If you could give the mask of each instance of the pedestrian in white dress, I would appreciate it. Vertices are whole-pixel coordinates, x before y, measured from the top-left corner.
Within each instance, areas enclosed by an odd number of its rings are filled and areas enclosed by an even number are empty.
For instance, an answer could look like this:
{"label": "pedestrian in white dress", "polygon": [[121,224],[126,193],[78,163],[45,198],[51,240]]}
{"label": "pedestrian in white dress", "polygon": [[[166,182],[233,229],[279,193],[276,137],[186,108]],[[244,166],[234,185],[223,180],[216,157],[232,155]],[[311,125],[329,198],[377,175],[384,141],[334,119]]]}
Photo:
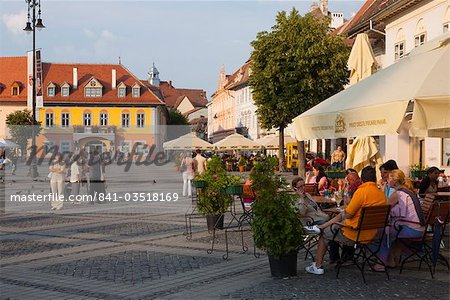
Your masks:
{"label": "pedestrian in white dress", "polygon": [[50,177],[50,181],[51,191],[53,195],[51,206],[51,210],[60,210],[63,206],[64,201],[59,198],[64,196],[64,183],[65,179],[66,169],[65,165],[61,158],[60,154],[57,154],[53,160],[50,165],[49,170],[51,174]]}

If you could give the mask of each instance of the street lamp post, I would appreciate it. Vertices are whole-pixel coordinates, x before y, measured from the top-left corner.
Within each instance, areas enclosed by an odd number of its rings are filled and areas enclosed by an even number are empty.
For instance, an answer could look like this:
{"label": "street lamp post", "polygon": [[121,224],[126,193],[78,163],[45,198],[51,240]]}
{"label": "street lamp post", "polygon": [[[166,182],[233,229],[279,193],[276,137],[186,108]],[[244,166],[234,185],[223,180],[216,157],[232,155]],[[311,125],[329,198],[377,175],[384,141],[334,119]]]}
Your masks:
{"label": "street lamp post", "polygon": [[[30,176],[35,179],[39,175],[37,170],[36,157],[37,154],[36,149],[36,138],[35,134],[36,114],[36,49],[35,45],[36,29],[40,30],[46,27],[42,24],[41,13],[41,0],[25,0],[28,6],[28,17],[25,29],[23,30],[29,33],[32,32],[32,46],[33,56],[32,91],[32,116],[33,120],[32,129],[32,148],[31,157]],[[36,20],[36,6],[38,9],[38,17]],[[32,13],[30,16],[30,9]]]}

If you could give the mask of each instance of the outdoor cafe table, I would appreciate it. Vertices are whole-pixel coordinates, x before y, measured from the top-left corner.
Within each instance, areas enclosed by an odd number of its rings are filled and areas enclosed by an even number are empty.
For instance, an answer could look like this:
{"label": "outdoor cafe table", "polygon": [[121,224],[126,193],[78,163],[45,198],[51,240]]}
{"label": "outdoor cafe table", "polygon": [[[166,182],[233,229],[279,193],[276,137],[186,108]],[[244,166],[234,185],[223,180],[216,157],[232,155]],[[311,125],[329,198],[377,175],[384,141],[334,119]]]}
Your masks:
{"label": "outdoor cafe table", "polygon": [[317,203],[319,207],[320,207],[323,209],[332,207],[336,206],[336,201],[330,198],[328,198],[324,196],[312,196],[313,201]]}

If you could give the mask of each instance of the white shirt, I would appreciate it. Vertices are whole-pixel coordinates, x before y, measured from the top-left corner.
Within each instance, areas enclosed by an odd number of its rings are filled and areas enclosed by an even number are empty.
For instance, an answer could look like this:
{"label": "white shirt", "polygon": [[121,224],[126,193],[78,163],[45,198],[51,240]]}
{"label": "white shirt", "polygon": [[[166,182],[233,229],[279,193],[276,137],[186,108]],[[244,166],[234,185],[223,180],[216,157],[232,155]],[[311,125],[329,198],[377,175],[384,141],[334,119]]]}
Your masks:
{"label": "white shirt", "polygon": [[71,166],[71,170],[70,181],[71,183],[78,182],[79,180],[80,170],[78,165],[77,162],[73,162]]}

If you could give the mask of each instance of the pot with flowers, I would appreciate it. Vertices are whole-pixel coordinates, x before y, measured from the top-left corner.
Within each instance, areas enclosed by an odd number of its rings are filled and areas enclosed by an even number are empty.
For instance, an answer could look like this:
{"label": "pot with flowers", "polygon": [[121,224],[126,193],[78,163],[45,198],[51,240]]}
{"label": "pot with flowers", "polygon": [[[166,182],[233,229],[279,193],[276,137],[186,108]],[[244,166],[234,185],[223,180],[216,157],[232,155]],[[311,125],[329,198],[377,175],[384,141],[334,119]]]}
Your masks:
{"label": "pot with flowers", "polygon": [[297,275],[297,254],[302,245],[302,228],[297,216],[294,206],[296,199],[295,195],[289,192],[288,185],[285,179],[273,171],[278,161],[267,159],[255,164],[255,172],[251,173],[252,189],[256,192],[257,198],[252,208],[253,216],[252,229],[256,246],[261,249],[265,250],[269,258],[271,273],[273,277],[284,277]]}
{"label": "pot with flowers", "polygon": [[215,228],[223,228],[224,213],[228,210],[232,203],[233,199],[231,195],[226,192],[228,186],[236,185],[240,183],[240,177],[233,176],[229,175],[223,167],[221,159],[219,156],[213,156],[211,160],[207,164],[207,170],[203,173],[195,178],[198,181],[205,181],[205,186],[199,191],[197,207],[199,212],[206,216],[209,231],[211,231]]}

